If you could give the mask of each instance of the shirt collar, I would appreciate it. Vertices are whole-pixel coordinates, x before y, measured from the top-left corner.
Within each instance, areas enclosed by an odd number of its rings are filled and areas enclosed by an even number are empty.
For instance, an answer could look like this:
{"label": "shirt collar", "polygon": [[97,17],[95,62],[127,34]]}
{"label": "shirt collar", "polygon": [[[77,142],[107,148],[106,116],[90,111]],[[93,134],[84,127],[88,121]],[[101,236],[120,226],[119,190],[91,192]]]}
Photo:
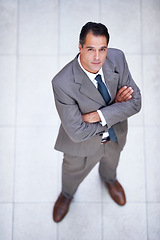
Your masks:
{"label": "shirt collar", "polygon": [[102,68],[98,71],[99,72],[95,74],[95,73],[88,72],[88,71],[84,69],[80,61],[80,53],[78,57],[78,62],[83,71],[85,72],[91,81],[93,81],[98,74],[100,74],[102,76],[103,75]]}

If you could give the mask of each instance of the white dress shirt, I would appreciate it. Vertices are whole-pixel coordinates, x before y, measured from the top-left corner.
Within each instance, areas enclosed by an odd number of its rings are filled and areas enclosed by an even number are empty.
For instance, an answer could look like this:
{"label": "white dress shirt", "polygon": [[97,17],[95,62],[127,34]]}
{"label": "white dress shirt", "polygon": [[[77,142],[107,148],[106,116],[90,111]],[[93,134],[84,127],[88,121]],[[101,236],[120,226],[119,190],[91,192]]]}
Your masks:
{"label": "white dress shirt", "polygon": [[[106,84],[104,80],[104,76],[103,73],[102,68],[100,69],[98,73],[94,74],[96,73],[87,72],[89,71],[85,70],[81,64],[80,59],[80,54],[78,57],[78,62],[83,71],[87,74],[88,77],[95,86],[97,88],[98,88],[98,84],[96,79],[95,79],[98,74],[100,74],[103,82],[104,82],[105,86]],[[97,110],[98,113],[101,120],[101,122],[102,126],[103,126],[107,125],[106,121],[101,111],[99,110]],[[102,138],[104,138],[108,136],[108,132],[104,133]],[[109,91],[107,87],[108,93]]]}

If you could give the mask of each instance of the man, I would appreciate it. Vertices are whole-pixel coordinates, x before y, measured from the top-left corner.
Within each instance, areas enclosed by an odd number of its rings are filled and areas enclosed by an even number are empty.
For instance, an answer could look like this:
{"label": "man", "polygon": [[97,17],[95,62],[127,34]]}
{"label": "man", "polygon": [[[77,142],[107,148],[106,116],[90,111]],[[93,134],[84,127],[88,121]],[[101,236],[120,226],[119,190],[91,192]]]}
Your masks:
{"label": "man", "polygon": [[52,81],[54,95],[57,110],[61,120],[61,124],[55,147],[55,149],[64,153],[62,172],[62,191],[55,204],[53,212],[53,218],[55,222],[60,222],[68,212],[71,201],[79,185],[97,163],[99,161],[99,170],[100,176],[108,189],[113,200],[118,204],[122,206],[126,203],[125,193],[121,185],[116,178],[116,171],[119,160],[120,154],[126,142],[127,128],[127,118],[139,112],[141,107],[141,98],[140,91],[133,80],[129,71],[123,52],[118,49],[108,49],[109,37],[108,29],[103,24],[88,22],[82,29],[80,34],[79,49],[80,53],[55,76]]}

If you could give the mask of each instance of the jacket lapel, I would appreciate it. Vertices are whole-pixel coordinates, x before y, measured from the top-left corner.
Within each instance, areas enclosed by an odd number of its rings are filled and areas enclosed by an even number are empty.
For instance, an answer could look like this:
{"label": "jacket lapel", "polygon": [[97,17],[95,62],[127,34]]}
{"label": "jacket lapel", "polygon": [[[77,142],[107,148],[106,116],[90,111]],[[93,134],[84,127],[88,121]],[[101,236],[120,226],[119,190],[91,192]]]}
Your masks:
{"label": "jacket lapel", "polygon": [[95,86],[94,85],[90,80],[87,75],[85,78],[83,78],[82,84],[80,90],[80,92],[89,97],[89,98],[102,105],[106,105],[106,104],[102,96]]}
{"label": "jacket lapel", "polygon": [[109,104],[114,101],[117,91],[118,81],[119,78],[119,74],[114,72],[114,67],[113,63],[108,60],[110,59],[106,59],[106,60],[102,67],[103,72],[105,81],[106,83],[106,85],[109,91],[111,96],[111,100],[110,100]]}

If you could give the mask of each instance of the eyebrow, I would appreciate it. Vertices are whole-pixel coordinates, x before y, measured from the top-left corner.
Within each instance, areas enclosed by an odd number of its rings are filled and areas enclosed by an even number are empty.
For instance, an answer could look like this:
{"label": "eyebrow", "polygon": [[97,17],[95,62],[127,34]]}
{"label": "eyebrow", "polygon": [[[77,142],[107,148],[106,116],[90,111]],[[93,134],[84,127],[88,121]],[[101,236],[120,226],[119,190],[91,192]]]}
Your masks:
{"label": "eyebrow", "polygon": [[[88,46],[85,48],[95,48],[92,46]],[[108,48],[106,46],[102,46],[99,48]]]}

